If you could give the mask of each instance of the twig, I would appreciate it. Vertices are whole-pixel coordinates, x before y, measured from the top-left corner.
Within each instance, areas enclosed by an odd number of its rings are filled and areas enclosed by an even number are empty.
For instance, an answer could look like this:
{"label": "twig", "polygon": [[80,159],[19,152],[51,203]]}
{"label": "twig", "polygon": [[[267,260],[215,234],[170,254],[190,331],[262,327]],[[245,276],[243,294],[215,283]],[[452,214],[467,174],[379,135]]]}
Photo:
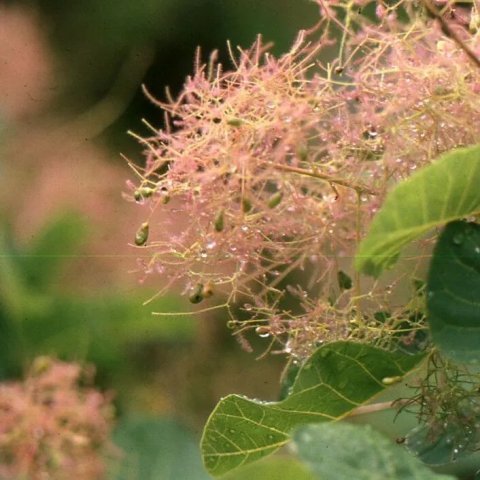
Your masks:
{"label": "twig", "polygon": [[360,193],[365,193],[371,195],[377,195],[377,192],[364,185],[349,181],[341,178],[333,177],[327,174],[322,173],[314,169],[310,170],[291,166],[268,163],[275,169],[312,177],[334,184],[353,189]]}
{"label": "twig", "polygon": [[447,36],[451,38],[465,53],[475,64],[476,66],[480,68],[480,60],[471,48],[466,44],[449,24],[430,0],[421,0],[427,9],[438,21],[441,25]]}

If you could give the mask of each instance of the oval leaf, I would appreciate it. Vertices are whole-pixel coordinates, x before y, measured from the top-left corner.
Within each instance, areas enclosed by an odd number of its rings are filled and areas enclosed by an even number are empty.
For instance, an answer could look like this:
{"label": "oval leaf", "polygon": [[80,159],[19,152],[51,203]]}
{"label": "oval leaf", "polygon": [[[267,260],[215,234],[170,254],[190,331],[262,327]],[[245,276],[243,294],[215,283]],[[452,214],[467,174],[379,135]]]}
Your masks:
{"label": "oval leaf", "polygon": [[318,477],[311,472],[306,466],[297,459],[293,457],[283,457],[274,455],[257,463],[247,465],[228,474],[221,479],[224,480],[318,480]]}
{"label": "oval leaf", "polygon": [[466,222],[457,221],[448,224],[438,239],[430,266],[427,284],[427,305],[429,325],[434,343],[449,357],[461,362],[479,363],[480,359],[480,225]]}
{"label": "oval leaf", "polygon": [[407,244],[435,227],[466,216],[480,213],[480,195],[478,194],[480,182],[480,146],[455,150],[442,156],[437,161],[421,170],[394,188],[387,197],[380,211],[376,216],[365,239],[361,242],[356,256],[355,265],[358,270],[372,276],[377,276],[396,261],[402,248]]}
{"label": "oval leaf", "polygon": [[361,426],[344,423],[333,423],[318,425],[308,425],[295,433],[294,438],[299,457],[321,478],[330,479],[336,478],[362,480],[447,480],[455,477],[436,474],[430,470],[402,447],[394,444],[378,432],[374,430],[368,425]]}
{"label": "oval leaf", "polygon": [[259,459],[275,451],[289,441],[291,431],[296,427],[306,423],[330,421],[342,418],[386,388],[383,379],[403,376],[418,364],[424,355],[413,356],[389,352],[371,346],[348,342],[337,342],[320,347],[301,368],[287,397],[279,402],[263,402],[236,395],[229,395],[220,401],[212,413],[204,429],[201,446],[205,466],[212,475],[219,476],[235,468]]}

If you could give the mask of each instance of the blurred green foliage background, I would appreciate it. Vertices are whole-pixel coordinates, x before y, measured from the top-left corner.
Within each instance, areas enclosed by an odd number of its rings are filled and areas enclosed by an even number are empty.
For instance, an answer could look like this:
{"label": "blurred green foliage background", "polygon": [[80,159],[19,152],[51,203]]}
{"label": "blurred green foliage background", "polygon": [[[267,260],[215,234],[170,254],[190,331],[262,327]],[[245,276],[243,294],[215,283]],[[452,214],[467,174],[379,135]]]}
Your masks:
{"label": "blurred green foliage background", "polygon": [[[201,428],[219,397],[232,392],[275,400],[283,361],[278,357],[256,362],[255,358],[266,346],[263,339],[253,339],[254,354],[247,354],[230,335],[223,315],[154,317],[151,311],[188,312],[183,296],[172,294],[144,306],[143,302],[155,293],[158,286],[148,279],[140,286],[136,260],[139,252],[128,246],[144,213],[120,197],[125,181],[131,174],[119,152],[141,164],[142,149],[126,132],[146,133],[141,118],[159,127],[163,114],[143,96],[142,82],[155,97],[163,98],[165,85],[177,94],[186,75],[191,73],[195,48],[200,44],[205,58],[212,49],[219,49],[222,62],[229,67],[226,40],[248,48],[258,33],[275,43],[273,50],[277,54],[289,48],[299,28],[315,24],[319,8],[306,0],[85,0],[67,2],[63,0],[16,1],[0,3],[0,296],[0,380],[18,379],[36,355],[53,355],[62,359],[95,363],[100,388],[114,390],[119,423],[114,438],[129,454],[122,464],[113,467],[115,479],[208,479],[201,466],[196,445]],[[278,464],[266,467],[286,475],[285,465]],[[292,466],[292,478],[300,478],[297,467]]]}

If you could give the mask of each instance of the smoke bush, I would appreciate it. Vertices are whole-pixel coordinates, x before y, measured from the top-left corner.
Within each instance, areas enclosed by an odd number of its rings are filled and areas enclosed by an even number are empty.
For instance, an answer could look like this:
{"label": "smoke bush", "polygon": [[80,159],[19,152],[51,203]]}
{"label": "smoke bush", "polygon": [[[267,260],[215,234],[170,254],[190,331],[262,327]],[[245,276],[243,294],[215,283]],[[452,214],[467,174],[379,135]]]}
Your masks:
{"label": "smoke bush", "polygon": [[34,363],[26,379],[22,382],[0,384],[0,477],[4,479],[14,479],[27,478],[33,480],[49,478],[61,480],[71,478],[88,480],[102,478],[105,472],[105,466],[101,457],[103,449],[107,446],[113,415],[110,399],[88,386],[90,376],[88,371],[82,371],[79,365],[55,361],[45,357],[39,357]]}
{"label": "smoke bush", "polygon": [[[150,259],[139,262],[147,275],[157,275],[168,288],[180,282],[193,304],[205,301],[209,309],[224,294],[238,335],[250,328],[281,343],[282,350],[302,358],[321,342],[345,338],[362,338],[387,347],[396,338],[407,344],[422,325],[417,315],[404,322],[413,305],[395,299],[398,276],[390,285],[362,282],[350,272],[350,260],[373,215],[378,210],[391,186],[450,149],[475,143],[480,135],[480,74],[476,53],[480,48],[476,25],[477,12],[442,3],[343,1],[319,1],[320,21],[312,29],[300,32],[291,50],[276,59],[259,37],[249,50],[230,51],[233,67],[226,71],[213,54],[205,65],[198,54],[193,75],[188,77],[179,96],[162,101],[152,99],[165,113],[165,127],[140,140],[145,149],[146,166],[132,166],[138,181],[129,183],[129,198],[143,206],[144,215],[135,243]],[[231,307],[236,304],[252,316],[245,322],[238,321]],[[418,270],[421,254],[409,259],[409,273]],[[401,328],[403,335],[391,336]]]}

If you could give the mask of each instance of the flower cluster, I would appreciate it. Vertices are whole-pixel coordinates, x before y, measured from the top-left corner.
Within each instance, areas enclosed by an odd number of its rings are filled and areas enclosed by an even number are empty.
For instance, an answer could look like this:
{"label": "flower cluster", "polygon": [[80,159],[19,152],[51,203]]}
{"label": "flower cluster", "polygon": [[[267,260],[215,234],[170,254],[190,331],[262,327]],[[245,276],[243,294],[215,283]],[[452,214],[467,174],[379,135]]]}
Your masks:
{"label": "flower cluster", "polygon": [[102,449],[106,446],[112,419],[112,408],[107,398],[95,390],[81,385],[91,380],[90,376],[77,365],[54,361],[45,357],[39,357],[34,363],[29,374],[23,383],[6,383],[0,385],[0,479],[14,479],[27,478],[32,480],[49,479],[60,480],[70,478],[90,480],[104,477],[104,464],[101,457]]}
{"label": "flower cluster", "polygon": [[[480,46],[474,26],[451,22],[453,8],[448,3],[441,12],[436,5],[405,2],[390,6],[382,2],[318,2],[322,20],[309,31],[301,31],[291,50],[279,58],[271,56],[259,37],[251,49],[230,55],[235,68],[226,72],[213,55],[205,66],[197,59],[194,75],[188,78],[179,97],[165,102],[154,100],[165,112],[165,127],[142,140],[147,160],[143,168],[132,166],[139,179],[138,184],[130,183],[130,198],[147,208],[148,213],[136,235],[135,244],[152,255],[141,264],[147,273],[160,273],[169,286],[181,280],[193,304],[224,291],[228,297],[227,306],[236,301],[253,317],[245,323],[236,323],[240,332],[253,325],[259,334],[280,340],[285,351],[302,357],[321,341],[359,336],[381,341],[399,326],[413,305],[396,307],[392,286],[361,284],[359,276],[351,273],[351,261],[355,248],[391,186],[449,149],[477,142],[480,134],[480,70],[473,60]],[[374,315],[386,310],[389,315]]]}

